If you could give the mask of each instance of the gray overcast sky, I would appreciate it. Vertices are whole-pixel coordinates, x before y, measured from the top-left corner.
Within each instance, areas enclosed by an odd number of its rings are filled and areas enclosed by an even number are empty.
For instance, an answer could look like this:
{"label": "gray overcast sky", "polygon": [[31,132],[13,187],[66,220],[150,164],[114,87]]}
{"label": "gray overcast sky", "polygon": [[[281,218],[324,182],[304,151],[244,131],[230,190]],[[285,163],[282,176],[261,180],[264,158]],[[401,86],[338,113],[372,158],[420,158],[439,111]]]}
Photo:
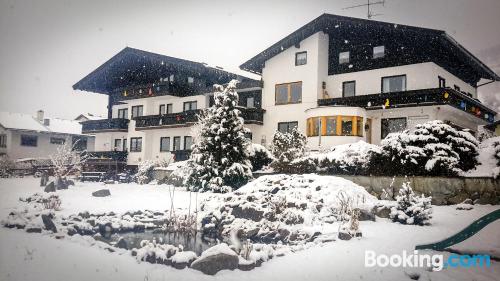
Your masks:
{"label": "gray overcast sky", "polygon": [[[342,10],[343,7],[366,2],[366,0],[248,1],[233,0],[229,1],[210,0],[198,1],[140,1],[118,0],[82,1],[28,0],[24,1],[0,0],[0,110],[5,111],[31,113],[43,108],[50,117],[74,118],[81,113],[88,112],[105,115],[106,109],[106,96],[72,90],[72,85],[126,46],[221,66],[230,71],[237,71],[240,64],[324,12],[356,17],[366,17],[366,9]],[[373,11],[384,14],[375,18],[378,20],[445,30],[499,74],[500,67],[500,0],[386,0],[385,7],[376,6]],[[500,87],[497,83],[480,88],[480,97],[492,106],[500,107]]]}

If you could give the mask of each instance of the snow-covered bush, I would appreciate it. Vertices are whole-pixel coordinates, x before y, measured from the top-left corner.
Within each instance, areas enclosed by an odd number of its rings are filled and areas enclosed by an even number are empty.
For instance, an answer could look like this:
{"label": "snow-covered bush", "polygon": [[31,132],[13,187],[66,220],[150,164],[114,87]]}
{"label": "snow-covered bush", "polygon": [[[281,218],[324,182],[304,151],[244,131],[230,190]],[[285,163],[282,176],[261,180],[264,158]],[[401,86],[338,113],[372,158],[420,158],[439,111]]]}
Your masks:
{"label": "snow-covered bush", "polygon": [[[440,120],[436,120],[417,125],[414,133],[415,135],[425,137],[422,139],[418,138],[416,142],[423,140],[426,144],[430,140],[440,144],[445,144],[449,146],[453,152],[451,153],[446,153],[454,158],[456,152],[458,156],[458,164],[455,166],[462,171],[467,171],[475,168],[478,164],[477,157],[479,153],[478,150],[479,141],[467,130],[459,130],[447,124]],[[439,151],[448,150],[448,148],[443,149],[441,145],[435,148]],[[450,161],[454,162],[455,160],[449,159],[444,162]],[[431,153],[436,153],[435,151],[431,151]]]}
{"label": "snow-covered bush", "polygon": [[62,204],[61,200],[58,195],[50,195],[50,196],[46,198],[42,201],[45,209],[56,210],[60,210],[61,202]]}
{"label": "snow-covered bush", "polygon": [[306,148],[306,136],[301,133],[296,129],[294,129],[290,132],[283,133],[277,130],[273,136],[271,151],[275,159],[271,164],[272,168],[276,171],[281,172],[297,172],[296,167],[291,163],[295,160],[297,160],[303,156]]}
{"label": "snow-covered bush", "polygon": [[56,183],[63,181],[67,176],[71,174],[80,172],[84,164],[88,158],[88,154],[84,151],[78,151],[77,149],[79,142],[75,142],[71,145],[71,139],[66,139],[65,143],[60,145],[56,148],[56,152],[50,156],[51,161],[53,166],[53,170],[55,178]]}
{"label": "snow-covered bush", "polygon": [[150,160],[147,160],[139,162],[138,167],[137,173],[136,173],[135,177],[138,184],[146,184],[152,181],[154,177],[153,178],[153,173],[155,166],[155,161]]}
{"label": "snow-covered bush", "polygon": [[253,171],[257,171],[270,164],[273,160],[273,156],[270,151],[263,146],[259,144],[252,143],[249,147],[250,151],[249,152],[250,161],[252,165],[253,169]]}
{"label": "snow-covered bush", "polygon": [[15,165],[13,161],[5,155],[1,155],[3,156],[0,156],[0,178],[3,177],[7,177],[11,175],[12,173],[12,169],[14,169]]}
{"label": "snow-covered bush", "polygon": [[329,174],[368,175],[369,173],[369,165],[374,155],[379,154],[381,151],[380,147],[372,144],[369,144],[363,141],[360,141],[355,143],[340,145],[334,147],[329,151],[325,153],[320,153],[309,156],[309,158],[316,159],[317,167],[318,171],[325,172]]}
{"label": "snow-covered bush", "polygon": [[191,163],[191,168],[186,182],[191,190],[200,191],[227,192],[238,188],[248,182],[252,177],[252,166],[249,159],[249,148],[250,142],[244,135],[248,131],[244,126],[244,120],[240,117],[241,113],[237,108],[238,102],[238,95],[235,89],[237,81],[233,80],[226,87],[215,85],[218,90],[214,95],[214,105],[206,110],[199,118],[198,124],[199,128],[199,132],[195,139],[190,159]]}
{"label": "snow-covered bush", "polygon": [[403,224],[422,225],[429,224],[429,221],[432,217],[432,212],[431,197],[426,197],[422,194],[421,196],[417,196],[413,191],[409,182],[405,182],[402,186],[396,198],[397,205],[391,208],[390,218],[395,222],[399,222]]}
{"label": "snow-covered bush", "polygon": [[450,126],[439,120],[435,120],[422,124],[416,125],[415,131],[411,132],[407,130],[402,132],[389,134],[381,143],[381,152],[375,154],[370,163],[370,170],[372,174],[385,175],[412,175],[435,176],[455,176],[464,171],[472,169],[478,164],[477,158],[478,154],[478,142],[468,131],[460,131]]}

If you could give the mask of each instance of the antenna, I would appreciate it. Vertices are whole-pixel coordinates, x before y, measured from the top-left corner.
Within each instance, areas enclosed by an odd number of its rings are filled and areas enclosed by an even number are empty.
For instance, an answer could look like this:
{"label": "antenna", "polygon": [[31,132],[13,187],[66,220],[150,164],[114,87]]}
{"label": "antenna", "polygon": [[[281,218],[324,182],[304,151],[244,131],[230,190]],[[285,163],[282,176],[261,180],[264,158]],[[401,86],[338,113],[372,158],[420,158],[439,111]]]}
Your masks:
{"label": "antenna", "polygon": [[355,8],[364,7],[366,6],[367,8],[367,18],[370,19],[373,17],[383,15],[381,14],[376,14],[372,13],[371,7],[369,6],[380,5],[384,6],[385,4],[385,0],[381,0],[374,2],[369,1],[371,0],[367,0],[367,3],[365,4],[356,5],[343,8],[343,10],[351,9]]}

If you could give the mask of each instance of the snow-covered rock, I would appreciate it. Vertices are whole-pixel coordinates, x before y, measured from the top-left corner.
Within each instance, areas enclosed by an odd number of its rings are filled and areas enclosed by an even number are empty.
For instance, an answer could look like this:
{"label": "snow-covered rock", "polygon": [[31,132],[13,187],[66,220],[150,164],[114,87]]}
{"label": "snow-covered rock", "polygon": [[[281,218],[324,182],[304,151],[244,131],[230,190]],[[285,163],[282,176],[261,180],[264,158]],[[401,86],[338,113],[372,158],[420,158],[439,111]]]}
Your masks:
{"label": "snow-covered rock", "polygon": [[221,243],[206,250],[202,253],[200,257],[191,264],[191,268],[198,270],[206,274],[210,275],[214,275],[221,270],[233,270],[237,268],[239,263],[239,259],[237,254],[225,243]]}

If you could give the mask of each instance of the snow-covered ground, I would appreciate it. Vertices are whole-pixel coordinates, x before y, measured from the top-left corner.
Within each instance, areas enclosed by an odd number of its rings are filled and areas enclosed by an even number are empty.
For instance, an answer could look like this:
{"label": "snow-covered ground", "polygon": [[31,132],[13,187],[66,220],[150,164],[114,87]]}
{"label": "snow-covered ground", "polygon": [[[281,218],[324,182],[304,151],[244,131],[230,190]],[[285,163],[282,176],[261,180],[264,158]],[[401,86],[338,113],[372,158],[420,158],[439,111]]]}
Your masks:
{"label": "snow-covered ground", "polygon": [[[134,280],[318,280],[410,280],[408,273],[416,271],[422,272],[421,280],[500,280],[500,264],[493,260],[491,268],[470,268],[448,269],[438,272],[402,268],[378,267],[365,268],[364,263],[365,250],[372,250],[379,254],[400,254],[403,250],[412,251],[416,245],[441,240],[457,232],[479,217],[500,207],[475,205],[473,211],[456,210],[454,206],[434,206],[434,212],[431,226],[408,226],[377,218],[376,222],[365,221],[359,222],[364,238],[347,241],[339,240],[276,258],[249,272],[236,271],[221,271],[215,276],[208,276],[191,269],[179,270],[163,265],[144,263],[139,263],[128,254],[118,251],[113,253],[91,246],[83,240],[77,240],[68,238],[56,239],[46,234],[29,234],[22,230],[0,227],[0,280]],[[69,215],[84,211],[96,212],[111,211],[119,213],[131,210],[169,210],[170,203],[169,186],[125,184],[107,185],[96,183],[78,183],[68,190],[58,191],[62,201],[62,215]],[[37,179],[24,178],[22,179],[0,179],[0,219],[5,218],[12,209],[20,206],[18,199],[41,191]],[[488,249],[498,244],[500,223],[495,223],[486,228],[475,237],[463,245],[467,250]],[[177,188],[174,199],[174,206],[181,210],[188,209],[190,194]],[[112,196],[103,198],[92,197],[90,193],[102,188],[109,188]],[[210,194],[198,194],[199,201]],[[194,204],[194,194],[191,198]]]}

